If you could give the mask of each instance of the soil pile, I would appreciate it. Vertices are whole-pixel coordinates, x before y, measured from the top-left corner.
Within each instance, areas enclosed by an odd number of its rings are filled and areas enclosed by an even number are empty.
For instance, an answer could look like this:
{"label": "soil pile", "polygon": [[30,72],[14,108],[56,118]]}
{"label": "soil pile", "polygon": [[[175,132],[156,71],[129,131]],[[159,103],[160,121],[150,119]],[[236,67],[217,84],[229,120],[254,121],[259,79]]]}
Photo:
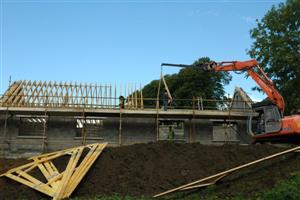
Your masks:
{"label": "soil pile", "polygon": [[[248,146],[232,145],[212,146],[197,144],[183,144],[164,142],[157,143],[140,144],[115,148],[108,147],[103,152],[75,191],[72,196],[94,196],[115,194],[137,196],[150,196],[164,191],[205,177],[277,152],[283,151],[285,149],[269,145],[252,145]],[[223,179],[217,187],[219,194],[228,197],[239,195],[251,196],[264,189],[273,187],[278,181],[290,177],[294,171],[300,170],[300,159],[295,154],[291,154],[284,157],[255,166],[247,169]],[[47,197],[25,186],[6,178],[0,178],[0,199],[37,199]],[[15,166],[25,163],[26,161],[22,159],[16,160],[0,159],[0,171],[3,172]],[[62,168],[66,160],[63,158],[54,162]]]}

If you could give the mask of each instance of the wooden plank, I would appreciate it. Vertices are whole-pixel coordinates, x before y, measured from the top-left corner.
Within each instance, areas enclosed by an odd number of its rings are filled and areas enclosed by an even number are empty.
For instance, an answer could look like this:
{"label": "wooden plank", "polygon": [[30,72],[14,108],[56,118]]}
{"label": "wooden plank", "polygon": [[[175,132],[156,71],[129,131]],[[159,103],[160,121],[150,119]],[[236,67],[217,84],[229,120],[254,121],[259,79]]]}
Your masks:
{"label": "wooden plank", "polygon": [[137,93],[137,89],[136,84],[135,82],[134,89],[134,106],[135,104],[134,108],[137,109],[138,108],[138,104]]}
{"label": "wooden plank", "polygon": [[64,193],[67,188],[67,187],[69,180],[73,173],[75,168],[76,168],[77,163],[82,153],[84,147],[81,147],[74,151],[70,159],[66,168],[59,186],[57,191],[56,192],[54,196],[54,198],[58,199],[62,199],[64,195]]}
{"label": "wooden plank", "polygon": [[[19,99],[20,93],[22,90],[22,81],[20,81],[19,84],[15,84],[18,85],[16,89],[13,88],[15,87],[11,87],[10,91],[13,92],[8,100],[5,102],[5,99],[3,99],[3,102],[7,103],[13,105],[15,104],[17,99]],[[6,93],[5,95],[7,95]]]}
{"label": "wooden plank", "polygon": [[181,189],[189,187],[202,182],[210,180],[214,178],[217,178],[225,174],[228,174],[239,170],[245,168],[259,163],[264,161],[272,159],[279,156],[300,150],[300,146],[294,148],[280,152],[266,157],[250,162],[246,164],[241,165],[231,169],[224,171],[208,177],[192,182],[181,186],[176,188],[172,189],[166,191],[153,196],[154,198],[158,197],[181,190]]}
{"label": "wooden plank", "polygon": [[141,106],[140,104],[142,110],[143,108],[144,110],[143,94],[143,88],[141,82],[140,84],[140,100]]}
{"label": "wooden plank", "polygon": [[173,100],[172,96],[170,92],[167,84],[163,75],[162,73],[161,78],[162,80],[168,95],[171,102]]}
{"label": "wooden plank", "polygon": [[30,90],[31,92],[29,97],[27,101],[28,101],[28,105],[29,103],[33,108],[35,105],[34,100],[33,100],[35,96],[35,93],[37,89],[37,82],[35,79],[34,81],[30,86],[31,89]]}
{"label": "wooden plank", "polygon": [[112,103],[112,86],[113,85],[109,84],[109,98],[108,96],[109,102],[109,107],[107,108],[111,109]]}
{"label": "wooden plank", "polygon": [[[57,176],[58,174],[59,176],[59,172],[58,171],[54,171],[50,164],[48,163],[50,162],[43,162],[45,163],[41,163],[37,165],[40,170],[46,179],[47,179],[48,183],[46,183],[46,185],[50,185],[53,189],[55,189],[59,186],[57,182],[53,181],[53,177]],[[49,181],[52,180],[51,182]]]}
{"label": "wooden plank", "polygon": [[226,174],[225,174],[221,176],[212,180],[212,182],[201,184],[194,185],[192,186],[186,187],[180,190],[181,191],[193,189],[197,189],[203,187],[205,187],[216,184],[218,181],[228,175]]}
{"label": "wooden plank", "polygon": [[58,170],[56,168],[51,161],[47,161],[43,163],[43,165],[47,171],[48,171],[49,175],[50,176],[46,177],[48,181],[47,185],[51,185],[52,188],[56,190],[59,186],[59,185],[58,181],[57,183],[58,177],[60,174]]}
{"label": "wooden plank", "polygon": [[36,86],[35,89],[34,94],[33,92],[34,97],[33,95],[32,101],[34,104],[35,105],[41,106],[40,105],[40,103],[39,105],[41,98],[39,95],[42,90],[44,85],[43,84],[41,81],[39,81]]}
{"label": "wooden plank", "polygon": [[49,88],[48,103],[48,107],[53,107],[54,106],[53,99],[53,88],[54,90],[53,85],[51,80],[49,84]]}
{"label": "wooden plank", "polygon": [[97,145],[93,145],[90,150],[85,157],[81,163],[77,168],[77,169],[74,173],[72,177],[70,177],[70,180],[68,186],[65,191],[64,197],[68,197],[72,192],[73,188],[75,189],[77,185],[77,181],[79,183],[81,181],[79,175],[83,172],[84,168],[88,163],[90,158],[96,149],[97,147]]}
{"label": "wooden plank", "polygon": [[72,82],[69,87],[70,87],[70,94],[69,92],[70,103],[69,107],[76,107],[75,104],[74,99],[75,101],[74,95],[75,87],[76,86],[72,85]]}
{"label": "wooden plank", "polygon": [[9,174],[19,170],[21,170],[32,167],[33,166],[35,166],[35,164],[36,163],[32,162],[15,168],[9,170],[5,173],[1,174],[0,177],[2,176],[6,176],[4,175]]}
{"label": "wooden plank", "polygon": [[206,183],[193,186],[191,186],[180,189],[180,191],[182,191],[194,189],[198,189],[198,188],[210,186],[216,184],[213,182],[209,182],[211,183]]}
{"label": "wooden plank", "polygon": [[83,163],[82,168],[80,165],[78,168],[73,177],[73,181],[69,188],[68,187],[68,192],[67,192],[65,197],[69,197],[86,174],[87,172],[98,157],[101,153],[107,144],[107,143],[103,144],[100,144],[96,145],[96,149],[90,157],[90,158],[87,159],[86,162],[81,162]]}
{"label": "wooden plank", "polygon": [[38,187],[33,183],[25,179],[24,179],[12,174],[6,174],[5,176],[20,183],[32,188],[39,191],[40,192],[45,194],[49,196],[53,196],[53,193],[55,192],[49,192],[48,190],[44,190],[44,188]]}
{"label": "wooden plank", "polygon": [[3,97],[2,101],[4,104],[8,104],[10,103],[9,99],[13,96],[14,92],[18,89],[16,88],[19,88],[21,84],[12,84],[4,94]]}
{"label": "wooden plank", "polygon": [[34,184],[32,188],[40,188],[48,193],[52,193],[53,192],[52,188],[48,186],[42,182],[25,172],[20,170],[15,172],[18,174],[20,178],[23,177],[29,181]]}
{"label": "wooden plank", "polygon": [[42,93],[41,99],[42,97],[43,101],[43,105],[44,107],[48,107],[49,102],[48,101],[48,89],[50,84],[48,84],[50,83],[45,81],[45,87]]}
{"label": "wooden plank", "polygon": [[115,81],[114,86],[114,104],[113,108],[116,109],[117,105],[117,85]]}
{"label": "wooden plank", "polygon": [[46,179],[49,180],[51,178],[51,174],[49,172],[42,163],[41,163],[37,165],[40,170]]}
{"label": "wooden plank", "polygon": [[106,147],[107,143],[102,143],[104,144],[96,144],[91,147],[94,148],[90,150],[90,151],[78,167],[78,168],[74,173],[70,181],[69,185],[67,189],[64,197],[69,197],[72,193],[83,178],[87,172],[93,164],[98,157],[102,152],[105,147]]}

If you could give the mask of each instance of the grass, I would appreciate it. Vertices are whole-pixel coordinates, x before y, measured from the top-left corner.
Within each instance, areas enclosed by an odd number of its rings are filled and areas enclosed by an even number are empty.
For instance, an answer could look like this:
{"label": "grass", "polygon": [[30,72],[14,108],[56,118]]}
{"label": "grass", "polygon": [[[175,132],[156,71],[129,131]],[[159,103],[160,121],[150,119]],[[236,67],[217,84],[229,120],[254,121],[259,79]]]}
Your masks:
{"label": "grass", "polygon": [[[280,182],[275,187],[270,190],[266,191],[254,198],[234,197],[229,200],[300,200],[300,172],[293,177],[291,179]],[[198,193],[192,193],[183,197],[180,193],[169,196],[162,199],[167,200],[194,200],[223,200],[229,198],[219,197],[215,190],[215,185],[206,189],[206,195],[204,196]],[[123,197],[117,194],[110,196],[88,197],[76,197],[69,200],[149,200],[152,198],[140,197]]]}
{"label": "grass", "polygon": [[90,197],[76,197],[69,200],[151,200],[150,198],[140,197],[136,198],[138,197],[133,197],[127,196],[123,197],[117,194],[110,196],[106,196]]}

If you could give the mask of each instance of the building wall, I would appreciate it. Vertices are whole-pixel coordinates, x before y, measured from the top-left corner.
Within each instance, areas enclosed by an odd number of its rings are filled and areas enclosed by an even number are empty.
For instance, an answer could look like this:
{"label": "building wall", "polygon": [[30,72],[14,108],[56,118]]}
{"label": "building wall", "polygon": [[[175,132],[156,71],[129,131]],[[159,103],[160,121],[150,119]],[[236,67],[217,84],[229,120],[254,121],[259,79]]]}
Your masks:
{"label": "building wall", "polygon": [[[44,134],[44,122],[37,126],[41,132],[40,135],[27,136],[23,134],[22,126],[20,117],[12,116],[7,120],[7,126],[5,131],[5,116],[0,116],[0,148],[1,156],[10,157],[25,157],[45,152],[53,151],[72,147],[82,145],[82,128],[78,127],[78,122],[75,117],[57,116],[49,116],[46,118],[45,135]],[[110,146],[118,146],[120,142],[123,146],[138,143],[145,143],[157,141],[157,130],[155,118],[122,118],[121,135],[121,142],[119,137],[120,127],[120,119],[111,117],[109,118],[101,118],[100,125],[96,127],[96,131],[91,132],[93,137],[89,137],[88,129],[87,131],[85,143],[108,142]],[[175,131],[175,141],[182,142],[199,142],[205,144],[211,144],[231,142],[240,143],[248,143],[250,138],[246,132],[246,121],[235,121],[234,123],[238,132],[234,140],[222,141],[223,140],[214,141],[214,132],[216,124],[219,125],[223,122],[207,119],[180,119],[183,123],[183,134]],[[160,132],[168,130],[164,127],[159,127]],[[160,141],[166,139],[165,137],[159,137]],[[235,134],[233,130],[230,134]],[[4,138],[6,131],[6,137]],[[167,120],[172,121],[172,119]],[[223,130],[219,128],[218,130]]]}

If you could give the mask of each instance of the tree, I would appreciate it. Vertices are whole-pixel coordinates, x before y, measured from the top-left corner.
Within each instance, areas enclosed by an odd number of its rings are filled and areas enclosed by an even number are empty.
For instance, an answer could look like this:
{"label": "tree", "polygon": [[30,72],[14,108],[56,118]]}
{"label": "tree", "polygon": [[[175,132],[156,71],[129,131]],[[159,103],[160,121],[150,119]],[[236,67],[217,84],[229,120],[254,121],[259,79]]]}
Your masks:
{"label": "tree", "polygon": [[285,99],[286,103],[286,113],[294,112],[300,108],[300,92],[299,88],[300,84],[300,0],[287,0],[287,3],[280,3],[277,7],[273,6],[259,22],[257,19],[257,26],[250,31],[251,37],[255,41],[248,52],[251,57],[256,59],[267,74],[272,80]]}
{"label": "tree", "polygon": [[[225,72],[207,72],[198,67],[202,63],[210,62],[210,58],[204,57],[197,60],[193,63],[193,67],[184,68],[179,71],[179,73],[164,76],[169,88],[172,95],[175,100],[175,106],[181,107],[182,106],[192,106],[192,101],[193,97],[201,97],[205,99],[209,99],[222,100],[226,99],[226,95],[224,89],[224,85],[229,84],[231,77],[229,73]],[[143,94],[145,98],[156,98],[158,90],[159,80],[154,80],[143,88]],[[145,100],[145,105],[155,105],[155,100],[150,101]],[[206,106],[211,106],[215,107],[218,105],[214,102],[206,102]],[[161,87],[160,95],[163,93],[164,87]]]}

